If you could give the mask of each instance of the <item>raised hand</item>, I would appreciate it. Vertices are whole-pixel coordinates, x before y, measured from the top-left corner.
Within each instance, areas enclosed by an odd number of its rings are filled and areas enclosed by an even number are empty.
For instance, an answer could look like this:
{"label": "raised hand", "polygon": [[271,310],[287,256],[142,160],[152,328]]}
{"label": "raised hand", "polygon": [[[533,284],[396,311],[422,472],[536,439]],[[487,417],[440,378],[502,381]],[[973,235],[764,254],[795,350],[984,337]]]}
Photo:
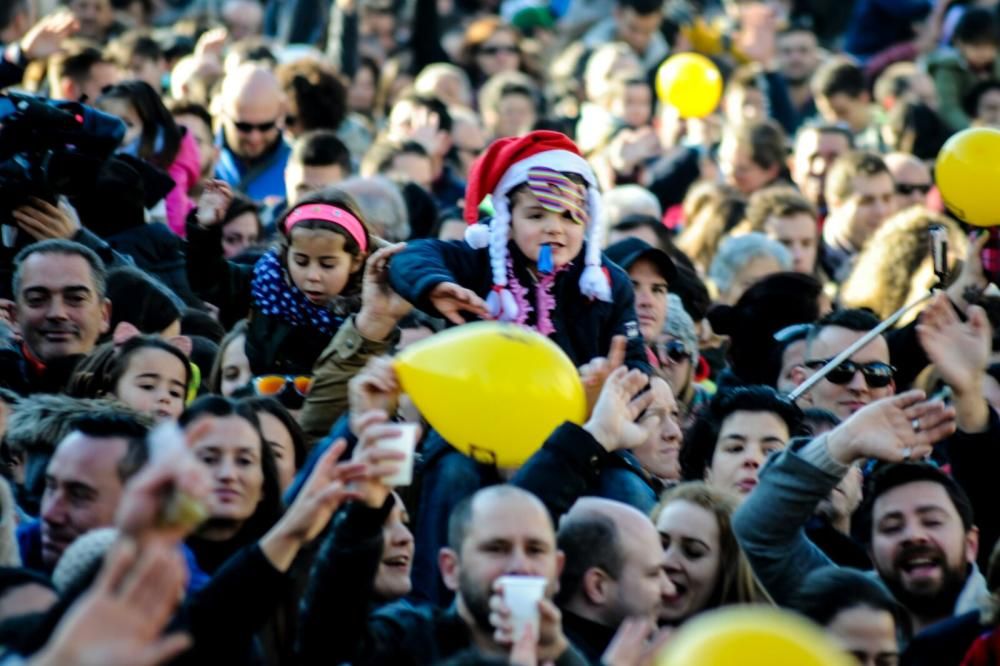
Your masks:
{"label": "raised hand", "polygon": [[307,543],[316,537],[326,525],[333,514],[344,502],[360,497],[348,486],[353,482],[364,477],[367,471],[364,465],[359,463],[338,463],[346,448],[346,440],[340,439],[323,454],[291,506],[288,509],[282,519],[289,533]]}
{"label": "raised hand", "polygon": [[649,391],[637,396],[638,392],[649,385],[649,377],[638,370],[629,370],[624,367],[618,367],[608,378],[590,417],[583,427],[590,433],[605,450],[612,452],[616,450],[632,448],[642,445],[648,437],[648,431],[659,429],[659,416],[653,416],[641,425],[637,421],[638,417],[652,402],[654,395]]}
{"label": "raised hand", "polygon": [[627,618],[620,626],[614,637],[602,657],[601,662],[604,666],[653,666],[655,660],[672,635],[672,628],[667,628],[657,631],[655,624],[646,618]]}
{"label": "raised hand", "polygon": [[361,420],[364,416],[374,410],[378,410],[390,415],[396,411],[401,390],[391,356],[373,357],[360,372],[352,378],[348,384],[348,395],[351,431],[359,436],[366,426]]}
{"label": "raised hand", "polygon": [[475,292],[450,282],[443,282],[435,286],[430,295],[431,302],[441,315],[456,325],[466,323],[460,312],[466,312],[484,318],[489,318],[489,311],[485,302]]}
{"label": "raised hand", "polygon": [[190,637],[183,634],[161,635],[182,597],[186,570],[177,548],[161,546],[145,549],[138,555],[133,542],[126,541],[116,545],[109,553],[93,587],[69,610],[42,651],[30,660],[31,666],[153,666],[171,661],[191,645]]}
{"label": "raised hand", "polygon": [[617,335],[612,338],[609,352],[607,357],[595,357],[579,369],[580,376],[584,387],[587,400],[587,414],[591,413],[605,383],[609,375],[618,368],[623,366],[626,357],[627,339],[622,335]]}
{"label": "raised hand", "polygon": [[399,243],[379,250],[368,258],[365,267],[362,290],[362,306],[355,320],[356,327],[361,335],[370,340],[377,341],[387,338],[400,320],[412,310],[412,305],[396,293],[389,284],[388,275],[388,265],[392,258],[406,247],[406,243]]}
{"label": "raised hand", "polygon": [[81,224],[75,209],[65,199],[61,199],[57,206],[37,197],[30,197],[28,204],[12,210],[12,217],[19,227],[36,240],[57,239],[71,239],[80,228]]}
{"label": "raised hand", "polygon": [[923,391],[913,390],[880,400],[865,406],[829,433],[827,443],[829,454],[836,460],[846,465],[865,458],[873,458],[888,462],[897,462],[922,458],[929,454],[935,444],[955,431],[955,409],[940,400],[927,400]]}
{"label": "raised hand", "polygon": [[22,51],[29,60],[43,60],[56,53],[61,49],[64,40],[73,35],[79,28],[79,23],[70,10],[61,10],[39,20],[25,35],[20,42]]}
{"label": "raised hand", "polygon": [[966,291],[970,289],[974,291],[982,290],[987,286],[988,282],[983,269],[981,253],[990,237],[990,233],[986,230],[980,230],[977,235],[971,234],[961,269],[955,280],[947,289],[947,293],[950,299],[961,308],[966,308],[969,304],[966,298]]}
{"label": "raised hand", "polygon": [[965,323],[959,319],[948,297],[940,293],[922,313],[917,328],[918,337],[922,346],[944,381],[958,394],[974,391],[981,393],[983,375],[988,366],[992,342],[992,332],[986,313],[981,307],[971,306],[967,309],[968,319]]}
{"label": "raised hand", "polygon": [[381,508],[392,490],[382,479],[396,473],[401,463],[405,460],[406,456],[403,452],[379,448],[378,444],[383,439],[391,439],[400,435],[400,430],[388,421],[388,416],[384,411],[374,410],[361,416],[359,420],[359,429],[356,433],[359,440],[354,452],[354,461],[366,465],[366,471],[363,478],[356,480],[352,487],[364,503],[371,508]]}
{"label": "raised hand", "polygon": [[228,184],[220,180],[211,180],[206,182],[202,193],[198,201],[196,214],[199,226],[208,227],[213,226],[221,222],[228,208],[233,196],[232,190]]}
{"label": "raised hand", "polygon": [[170,425],[160,425],[150,438],[151,453],[150,460],[129,482],[125,488],[115,519],[116,526],[124,533],[144,544],[155,542],[170,545],[178,543],[194,530],[204,517],[204,502],[211,490],[211,480],[208,471],[191,453],[191,444],[200,439],[211,426],[207,421],[195,425],[188,432],[175,434],[169,431]]}

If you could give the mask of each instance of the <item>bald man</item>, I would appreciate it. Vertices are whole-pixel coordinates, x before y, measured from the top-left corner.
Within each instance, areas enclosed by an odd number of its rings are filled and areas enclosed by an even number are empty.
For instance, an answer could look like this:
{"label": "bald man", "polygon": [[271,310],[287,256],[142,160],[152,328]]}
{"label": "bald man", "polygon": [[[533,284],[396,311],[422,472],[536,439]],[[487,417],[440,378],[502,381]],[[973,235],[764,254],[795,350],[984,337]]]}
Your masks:
{"label": "bald man", "polygon": [[657,622],[662,597],[672,596],[676,590],[663,569],[664,556],[657,529],[646,515],[629,505],[608,499],[586,497],[577,501],[561,521],[557,537],[558,546],[566,557],[556,601],[563,613],[563,627],[567,637],[591,663],[598,663],[622,622],[629,617],[644,617]]}
{"label": "bald man", "polygon": [[448,519],[448,545],[439,551],[439,571],[449,589],[455,592],[455,603],[447,609],[429,605],[416,606],[404,600],[386,605],[369,614],[376,601],[374,591],[375,566],[383,555],[382,526],[395,501],[386,487],[369,483],[362,502],[350,504],[329,533],[312,570],[301,614],[299,663],[434,664],[472,648],[486,656],[507,658],[510,652],[509,627],[497,582],[502,576],[530,576],[544,578],[548,586],[539,603],[538,663],[553,662],[558,666],[585,666],[588,662],[565,638],[558,610],[550,600],[558,584],[564,557],[557,547],[552,522],[544,505],[532,494],[507,484],[484,488],[457,505]]}
{"label": "bald man", "polygon": [[924,205],[928,193],[933,185],[933,181],[930,170],[925,163],[911,154],[897,152],[886,155],[884,160],[895,182],[895,193],[896,210],[900,211],[915,205]]}
{"label": "bald man", "polygon": [[258,202],[272,203],[286,197],[284,172],[291,150],[282,137],[286,108],[285,98],[278,80],[270,70],[256,63],[247,63],[235,69],[224,79],[220,93],[219,118],[222,130],[216,141],[220,144],[220,156],[215,175]]}

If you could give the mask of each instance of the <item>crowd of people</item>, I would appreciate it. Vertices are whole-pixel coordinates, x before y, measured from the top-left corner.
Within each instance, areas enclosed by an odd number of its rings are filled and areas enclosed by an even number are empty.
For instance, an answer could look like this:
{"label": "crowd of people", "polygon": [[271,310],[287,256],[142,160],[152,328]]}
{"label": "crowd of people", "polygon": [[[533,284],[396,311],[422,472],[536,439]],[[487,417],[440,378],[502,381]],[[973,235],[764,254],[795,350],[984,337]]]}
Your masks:
{"label": "crowd of people", "polygon": [[[1000,515],[991,483],[1000,460],[997,234],[968,226],[934,186],[935,159],[948,137],[969,128],[1000,128],[1000,13],[991,0],[303,0],[9,0],[0,4],[0,89],[91,107],[118,120],[119,148],[67,187],[10,187],[8,163],[41,179],[47,165],[17,163],[0,139],[0,215],[0,665],[287,664],[473,664],[647,666],[696,618],[730,606],[780,607],[820,626],[837,648],[865,666],[983,666],[1000,663]],[[447,329],[481,320],[528,328],[552,340],[579,371],[587,414],[558,426],[517,468],[501,467],[451,447],[403,388],[393,356]],[[669,56],[688,51],[710,57],[726,81],[715,111],[689,118],[657,97],[656,71]],[[545,579],[534,627],[522,630],[505,589],[508,575]],[[523,417],[484,394],[480,414],[453,414],[486,423]],[[420,424],[415,459],[390,447],[405,424]],[[412,483],[397,487],[387,480],[413,463]],[[443,362],[442,377],[468,371]]]}

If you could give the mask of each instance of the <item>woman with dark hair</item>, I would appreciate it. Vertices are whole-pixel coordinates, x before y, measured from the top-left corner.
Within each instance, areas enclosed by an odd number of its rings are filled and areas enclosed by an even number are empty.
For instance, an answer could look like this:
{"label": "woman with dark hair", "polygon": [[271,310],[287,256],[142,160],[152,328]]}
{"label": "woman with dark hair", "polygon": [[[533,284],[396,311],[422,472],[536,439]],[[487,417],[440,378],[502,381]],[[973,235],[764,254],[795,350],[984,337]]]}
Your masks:
{"label": "woman with dark hair", "polygon": [[830,566],[815,570],[804,579],[797,593],[790,601],[789,606],[824,628],[828,636],[846,652],[853,656],[860,666],[897,664],[899,657],[899,641],[909,635],[909,619],[885,587],[875,579],[857,570]]}
{"label": "woman with dark hair", "polygon": [[197,144],[191,134],[178,125],[157,92],[144,81],[126,81],[109,87],[96,101],[95,106],[122,119],[127,129],[119,151],[140,158],[167,172],[176,185],[165,198],[167,226],[178,235],[185,236],[185,217],[194,205],[187,195],[200,178],[200,156]]}
{"label": "woman with dark hair", "polygon": [[254,397],[245,399],[241,403],[250,407],[257,416],[265,443],[270,447],[275,460],[281,491],[285,493],[304,463],[307,454],[306,437],[302,429],[289,412],[276,399],[269,397]]}
{"label": "woman with dark hair", "polygon": [[221,223],[223,254],[227,260],[233,259],[249,248],[263,240],[263,227],[260,215],[260,206],[244,195],[239,193],[235,193],[223,216]]}
{"label": "woman with dark hair", "polygon": [[759,470],[769,454],[784,449],[790,439],[798,433],[802,422],[802,410],[770,386],[749,386],[720,390],[697,419],[685,437],[680,456],[682,475],[685,480],[703,480],[711,487],[727,492],[736,493],[740,499],[745,498],[757,486]]}
{"label": "woman with dark hair", "polygon": [[212,480],[212,491],[207,502],[208,518],[187,541],[202,570],[211,575],[230,557],[243,547],[258,540],[272,527],[282,514],[281,492],[275,460],[271,448],[265,445],[257,415],[250,406],[220,396],[205,396],[194,402],[182,415],[179,422],[186,432],[196,435],[189,444],[194,454],[209,470]]}

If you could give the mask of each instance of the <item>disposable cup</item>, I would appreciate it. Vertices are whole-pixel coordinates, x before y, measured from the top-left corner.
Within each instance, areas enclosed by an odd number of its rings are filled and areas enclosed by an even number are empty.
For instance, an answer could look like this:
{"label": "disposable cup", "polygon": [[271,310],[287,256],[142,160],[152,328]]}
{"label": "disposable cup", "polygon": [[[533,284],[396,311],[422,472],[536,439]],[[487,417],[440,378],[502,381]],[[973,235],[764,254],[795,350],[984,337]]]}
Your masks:
{"label": "disposable cup", "polygon": [[539,634],[539,621],[538,602],[543,598],[548,581],[545,577],[529,576],[503,576],[498,579],[502,587],[504,601],[511,613],[513,624],[514,641],[519,640],[528,626],[532,627],[533,635],[537,638]]}
{"label": "disposable cup", "polygon": [[406,459],[398,462],[398,471],[394,474],[383,477],[383,482],[389,486],[396,487],[409,486],[412,482],[415,446],[416,446],[419,425],[411,423],[393,423],[392,428],[400,431],[400,435],[390,438],[380,439],[377,445],[378,448],[406,453]]}

